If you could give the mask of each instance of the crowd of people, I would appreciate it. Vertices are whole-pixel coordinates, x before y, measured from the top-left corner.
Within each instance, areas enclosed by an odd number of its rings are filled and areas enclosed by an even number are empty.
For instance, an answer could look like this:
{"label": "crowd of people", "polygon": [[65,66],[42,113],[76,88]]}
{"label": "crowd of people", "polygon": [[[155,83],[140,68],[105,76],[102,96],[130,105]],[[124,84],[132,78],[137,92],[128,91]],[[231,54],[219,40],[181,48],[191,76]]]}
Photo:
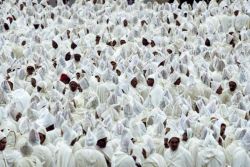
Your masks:
{"label": "crowd of people", "polygon": [[48,5],[46,0],[39,2],[35,0],[0,0],[0,7],[0,167],[230,167],[249,167],[250,163],[250,18],[250,0],[224,0],[219,3],[215,0],[211,0],[208,5],[205,1],[195,2],[191,5],[183,3],[180,8],[178,2],[159,4],[150,2],[144,3],[135,0],[131,6],[124,0],[86,1],[78,0],[71,6],[65,5],[62,0],[57,0],[56,8]]}

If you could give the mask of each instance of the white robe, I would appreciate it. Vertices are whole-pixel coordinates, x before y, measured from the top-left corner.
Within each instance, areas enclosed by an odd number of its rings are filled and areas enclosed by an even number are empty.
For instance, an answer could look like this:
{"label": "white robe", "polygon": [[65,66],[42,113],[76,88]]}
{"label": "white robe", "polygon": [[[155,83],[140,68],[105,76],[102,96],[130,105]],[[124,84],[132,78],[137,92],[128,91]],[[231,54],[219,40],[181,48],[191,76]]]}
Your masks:
{"label": "white robe", "polygon": [[37,145],[33,147],[33,155],[37,157],[41,162],[43,166],[44,167],[52,167],[54,166],[54,162],[52,158],[52,154],[48,148],[44,146],[40,145]]}
{"label": "white robe", "polygon": [[56,163],[56,167],[75,167],[75,161],[72,149],[70,148],[72,147],[70,147],[64,143],[60,143],[58,146],[58,149],[56,153],[56,158],[57,162]]}
{"label": "white robe", "polygon": [[238,147],[235,151],[233,156],[232,163],[232,167],[249,167],[250,163],[250,153],[248,152],[244,149],[240,147]]}
{"label": "white robe", "polygon": [[164,159],[162,155],[161,157],[161,155],[157,153],[154,153],[150,155],[149,156],[142,164],[142,167],[166,167],[167,165],[166,166],[166,161]]}
{"label": "white robe", "polygon": [[75,160],[75,166],[78,167],[107,167],[107,165],[104,156],[98,151],[93,148],[85,148],[80,150],[79,150],[74,154]]}
{"label": "white robe", "polygon": [[208,147],[206,147],[202,149],[198,154],[197,160],[196,167],[225,167],[226,163],[225,156],[223,152],[218,148]]}
{"label": "white robe", "polygon": [[135,167],[135,162],[133,158],[127,154],[123,152],[119,151],[118,151],[115,153],[114,154],[112,158],[112,167]]}
{"label": "white robe", "polygon": [[15,162],[14,167],[42,167],[42,164],[38,158],[34,156],[29,156],[31,157],[23,157],[19,159]]}
{"label": "white robe", "polygon": [[164,157],[166,161],[167,165],[167,167],[193,167],[193,162],[190,152],[185,149],[184,148],[179,146],[179,148],[175,151],[171,151],[171,149],[167,149],[164,154]]}
{"label": "white robe", "polygon": [[1,151],[0,154],[0,166],[3,167],[9,167],[9,165],[8,165],[4,151]]}

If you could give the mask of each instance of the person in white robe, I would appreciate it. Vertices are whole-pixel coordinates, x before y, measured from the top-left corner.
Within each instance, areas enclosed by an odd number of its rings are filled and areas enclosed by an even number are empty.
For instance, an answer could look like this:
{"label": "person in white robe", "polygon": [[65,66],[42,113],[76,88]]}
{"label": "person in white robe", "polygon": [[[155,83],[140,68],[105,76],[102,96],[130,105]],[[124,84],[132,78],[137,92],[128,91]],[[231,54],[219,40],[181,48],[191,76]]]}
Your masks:
{"label": "person in white robe", "polygon": [[167,167],[192,167],[194,163],[193,162],[190,152],[183,148],[184,147],[179,146],[180,140],[179,134],[173,130],[169,132],[168,137],[169,141],[168,142],[170,148],[165,151],[164,156],[165,159],[167,164]]}
{"label": "person in white robe", "polygon": [[128,136],[122,136],[120,143],[120,149],[114,153],[112,158],[111,165],[113,167],[136,167],[135,162],[135,161],[130,154],[132,153],[133,148],[133,144],[131,140]]}
{"label": "person in white robe", "polygon": [[166,162],[163,157],[163,156],[155,152],[155,148],[152,138],[148,137],[145,140],[145,146],[143,146],[142,153],[145,159],[144,160],[142,163],[142,167],[166,167],[167,165],[166,166]]}
{"label": "person in white robe", "polygon": [[75,159],[75,163],[76,167],[93,167],[98,166],[103,167],[107,167],[107,165],[104,156],[97,150],[95,148],[96,139],[93,133],[88,129],[85,140],[85,147],[77,151],[74,155]]}
{"label": "person in white robe", "polygon": [[245,167],[249,166],[250,162],[250,157],[249,153],[250,149],[250,130],[248,129],[241,141],[241,146],[240,146],[236,149],[235,150],[232,160],[232,167]]}
{"label": "person in white robe", "polygon": [[33,149],[31,145],[27,142],[25,143],[24,144],[24,145],[20,147],[20,151],[22,155],[22,157],[16,160],[15,165],[14,163],[14,167],[42,167],[42,163],[40,161],[36,156],[32,155]]}
{"label": "person in white robe", "polygon": [[219,145],[212,134],[213,133],[209,128],[207,131],[207,134],[204,142],[198,153],[197,161],[196,163],[196,167],[210,166],[217,167],[225,167],[226,165],[226,159],[223,151],[221,151],[221,149]]}

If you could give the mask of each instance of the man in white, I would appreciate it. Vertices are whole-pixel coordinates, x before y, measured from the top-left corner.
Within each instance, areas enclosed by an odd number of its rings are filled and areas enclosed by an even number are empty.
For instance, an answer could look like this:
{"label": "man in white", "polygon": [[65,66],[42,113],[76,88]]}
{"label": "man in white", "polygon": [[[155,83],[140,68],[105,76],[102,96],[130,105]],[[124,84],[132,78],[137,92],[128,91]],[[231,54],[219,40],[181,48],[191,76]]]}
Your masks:
{"label": "man in white", "polygon": [[163,157],[163,156],[155,152],[155,147],[153,141],[150,137],[147,137],[145,141],[145,144],[147,144],[143,147],[142,152],[143,156],[145,159],[142,164],[143,167],[166,167],[166,162]]}
{"label": "man in white", "polygon": [[128,136],[123,136],[125,137],[122,137],[120,145],[120,150],[116,151],[113,156],[112,159],[112,167],[136,167],[134,159],[129,155],[132,153],[132,149],[133,145],[132,142]]}
{"label": "man in white", "polygon": [[242,139],[241,144],[242,142],[242,146],[237,148],[236,150],[235,148],[235,152],[233,156],[232,163],[232,167],[248,167],[250,163],[250,130],[248,129],[246,133]]}
{"label": "man in white", "polygon": [[95,149],[95,146],[96,140],[94,135],[89,128],[85,139],[85,146],[84,148],[79,150],[74,154],[75,158],[75,163],[76,167],[92,167],[96,166],[101,167],[107,167],[106,162],[104,156],[100,152]]}
{"label": "man in white", "polygon": [[171,131],[173,132],[169,132],[169,146],[170,148],[165,151],[164,156],[165,159],[167,164],[167,167],[193,167],[193,161],[190,152],[185,149],[184,148],[179,146],[180,140],[180,138],[177,132]]}

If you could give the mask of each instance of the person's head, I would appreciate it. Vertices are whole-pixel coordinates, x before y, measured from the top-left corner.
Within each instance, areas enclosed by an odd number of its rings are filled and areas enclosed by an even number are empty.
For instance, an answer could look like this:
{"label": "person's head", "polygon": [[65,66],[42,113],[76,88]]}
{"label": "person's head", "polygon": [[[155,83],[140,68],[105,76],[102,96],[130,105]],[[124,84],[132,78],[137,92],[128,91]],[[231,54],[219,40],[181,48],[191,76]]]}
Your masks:
{"label": "person's head", "polygon": [[74,50],[77,46],[77,44],[73,42],[71,44],[71,49],[73,49]]}
{"label": "person's head", "polygon": [[181,80],[180,76],[174,83],[174,85],[180,85],[181,81]]}
{"label": "person's head", "polygon": [[31,84],[35,89],[36,85],[36,79],[35,78],[31,78]]}
{"label": "person's head", "polygon": [[118,69],[116,69],[116,73],[119,77],[121,75],[121,71]]}
{"label": "person's head", "polygon": [[235,91],[237,87],[237,86],[236,82],[232,81],[230,81],[229,84],[229,88],[231,92]]}
{"label": "person's head", "polygon": [[74,92],[78,89],[78,85],[75,81],[71,81],[69,84],[70,89],[73,93]]}
{"label": "person's head", "polygon": [[165,148],[169,148],[168,140],[169,139],[165,137],[164,140],[164,146]]}
{"label": "person's head", "polygon": [[156,45],[154,41],[152,39],[150,43],[151,47],[154,47]]}
{"label": "person's head", "polygon": [[6,148],[7,142],[7,141],[6,137],[3,137],[0,141],[0,151],[2,151]]}
{"label": "person's head", "polygon": [[26,70],[28,75],[32,75],[35,70],[33,66],[28,66]]}
{"label": "person's head", "polygon": [[101,148],[105,148],[108,141],[107,142],[107,137],[103,138],[99,140],[98,140],[96,145]]}
{"label": "person's head", "polygon": [[238,16],[239,12],[239,10],[235,10],[234,13],[235,16]]}
{"label": "person's head", "polygon": [[62,74],[60,78],[60,81],[64,83],[65,84],[69,84],[70,80],[71,79],[67,76],[69,75],[63,74]]}
{"label": "person's head", "polygon": [[51,125],[50,125],[47,127],[46,128],[47,133],[49,131],[51,131],[55,129],[54,124]]}
{"label": "person's head", "polygon": [[71,141],[70,146],[74,146],[77,141],[77,138],[75,138]]}
{"label": "person's head", "polygon": [[172,151],[176,151],[178,149],[180,140],[179,139],[178,137],[173,137],[169,140],[169,144],[168,142],[170,148]]}
{"label": "person's head", "polygon": [[97,82],[100,82],[100,77],[101,76],[97,75],[95,77],[97,80]]}
{"label": "person's head", "polygon": [[153,87],[154,83],[154,79],[152,78],[148,78],[147,80],[147,84],[148,86]]}
{"label": "person's head", "polygon": [[138,83],[137,78],[135,76],[131,81],[132,88],[133,86],[135,89]]}
{"label": "person's head", "polygon": [[149,45],[149,43],[147,39],[143,38],[142,40],[142,44],[145,46]]}
{"label": "person's head", "polygon": [[81,58],[81,55],[79,54],[74,54],[74,58],[76,62],[80,62]]}
{"label": "person's head", "polygon": [[110,62],[112,66],[112,70],[115,70],[117,66],[117,63],[114,61],[112,61]]}
{"label": "person's head", "polygon": [[69,61],[71,58],[71,53],[69,52],[67,52],[65,56],[65,61]]}
{"label": "person's head", "polygon": [[188,141],[188,137],[186,129],[182,136],[182,140],[185,142]]}
{"label": "person's head", "polygon": [[40,140],[40,144],[43,144],[46,139],[46,135],[42,133],[38,133],[39,135]]}
{"label": "person's head", "polygon": [[142,152],[142,154],[145,160],[147,157],[147,153],[145,149],[143,147]]}
{"label": "person's head", "polygon": [[95,42],[96,40],[96,45],[98,45],[100,41],[101,37],[98,35],[97,34],[96,38]]}
{"label": "person's head", "polygon": [[125,19],[123,22],[124,27],[127,27],[128,25],[128,21]]}
{"label": "person's head", "polygon": [[17,123],[19,120],[22,116],[23,115],[19,112],[18,112],[15,119]]}
{"label": "person's head", "polygon": [[222,95],[223,89],[221,85],[220,85],[216,91],[216,93],[220,95],[221,93]]}
{"label": "person's head", "polygon": [[55,50],[56,49],[58,48],[58,44],[53,40],[52,41],[52,46]]}
{"label": "person's head", "polygon": [[223,135],[225,134],[226,126],[226,124],[222,123],[220,129],[220,134]]}

